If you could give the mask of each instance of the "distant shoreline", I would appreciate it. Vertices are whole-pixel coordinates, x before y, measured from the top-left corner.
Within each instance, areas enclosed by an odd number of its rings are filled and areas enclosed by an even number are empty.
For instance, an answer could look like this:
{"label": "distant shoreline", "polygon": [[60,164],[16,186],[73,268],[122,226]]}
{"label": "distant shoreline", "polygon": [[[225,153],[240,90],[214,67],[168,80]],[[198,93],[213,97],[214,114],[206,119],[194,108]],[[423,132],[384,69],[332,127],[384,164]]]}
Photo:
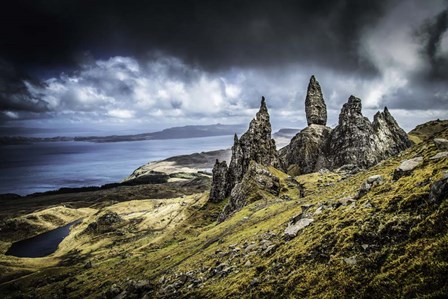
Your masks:
{"label": "distant shoreline", "polygon": [[180,127],[173,127],[161,131],[146,133],[127,135],[90,136],[85,136],[69,137],[65,136],[45,137],[6,136],[0,136],[0,145],[17,145],[38,143],[45,142],[67,142],[71,141],[82,142],[105,143],[122,142],[128,142],[152,140],[185,139],[232,135],[244,131],[245,127],[239,124],[231,125],[213,124],[215,125],[195,125]]}

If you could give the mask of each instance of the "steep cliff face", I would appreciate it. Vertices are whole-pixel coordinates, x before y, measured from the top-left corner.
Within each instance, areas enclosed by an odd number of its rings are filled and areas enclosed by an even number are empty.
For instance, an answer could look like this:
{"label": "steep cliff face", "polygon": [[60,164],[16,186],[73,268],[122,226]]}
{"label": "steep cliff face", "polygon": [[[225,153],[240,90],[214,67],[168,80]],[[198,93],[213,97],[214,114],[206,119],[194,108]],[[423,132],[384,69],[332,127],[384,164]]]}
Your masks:
{"label": "steep cliff face", "polygon": [[326,165],[326,161],[322,149],[332,130],[332,129],[323,125],[311,124],[300,132],[291,140],[290,144],[279,151],[280,156],[284,162],[285,168],[288,172],[293,171],[291,174],[309,173],[312,172],[317,171]]}
{"label": "steep cliff face", "polygon": [[350,95],[347,103],[343,105],[339,118],[339,124],[332,132],[326,144],[325,153],[328,162],[327,167],[332,169],[349,164],[355,165],[361,168],[368,168],[389,157],[397,154],[412,145],[406,133],[400,128],[386,107],[383,112],[378,112],[375,116],[372,124],[367,117],[363,116],[361,111],[362,107],[360,99]]}
{"label": "steep cliff face", "polygon": [[339,123],[333,130],[325,126],[327,114],[325,104],[319,84],[312,75],[308,88],[305,104],[308,126],[294,137],[289,145],[279,151],[279,155],[284,169],[295,175],[315,172],[322,168],[334,169],[346,165],[352,165],[359,168],[368,168],[389,157],[411,146],[411,143],[406,133],[399,126],[387,109],[375,115],[373,123],[367,118],[362,115],[362,107],[361,100],[354,96],[350,96],[347,103],[343,105],[339,118]]}
{"label": "steep cliff face", "polygon": [[398,125],[396,121],[390,113],[386,106],[383,112],[377,112],[374,117],[374,120],[372,125],[377,139],[377,144],[382,146],[377,150],[382,154],[383,159],[388,157],[392,155],[395,155],[404,150],[412,145],[405,131]]}
{"label": "steep cliff face", "polygon": [[[247,131],[242,135],[240,139],[235,135],[231,159],[228,169],[221,164],[217,162],[213,171],[213,176],[212,187],[209,200],[213,202],[218,202],[236,192],[231,191],[242,181],[249,169],[249,165],[253,162],[261,166],[272,166],[277,168],[281,168],[280,162],[276,148],[275,141],[270,137],[272,132],[268,110],[266,104],[265,98],[262,97],[260,108],[255,117],[251,122]],[[231,196],[230,201],[227,207],[226,214],[241,206],[241,201],[238,196]],[[239,185],[239,190],[244,193],[243,190],[247,184]]]}
{"label": "steep cliff face", "polygon": [[348,164],[352,164],[362,168],[366,168],[377,163],[379,159],[376,154],[376,151],[371,147],[374,143],[374,131],[371,123],[368,118],[364,117],[361,111],[362,107],[360,99],[350,95],[347,103],[344,104],[339,115],[339,124],[332,132],[327,142],[325,154],[329,162],[328,168],[333,169]]}

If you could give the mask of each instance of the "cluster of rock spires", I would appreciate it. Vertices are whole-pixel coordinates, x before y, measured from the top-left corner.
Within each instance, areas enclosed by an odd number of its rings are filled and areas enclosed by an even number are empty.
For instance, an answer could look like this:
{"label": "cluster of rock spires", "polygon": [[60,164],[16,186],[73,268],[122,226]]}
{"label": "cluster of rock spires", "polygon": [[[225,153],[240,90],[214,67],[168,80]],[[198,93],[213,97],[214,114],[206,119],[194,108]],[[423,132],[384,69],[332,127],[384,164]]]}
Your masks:
{"label": "cluster of rock spires", "polygon": [[325,125],[327,116],[325,103],[320,86],[313,75],[309,83],[305,104],[308,126],[300,132],[292,139],[290,144],[279,151],[279,155],[283,166],[290,173],[296,175],[314,172],[324,168],[333,170],[342,167],[368,168],[389,157],[411,146],[411,143],[405,131],[399,127],[387,108],[375,115],[372,123],[362,115],[362,109],[361,100],[352,95],[342,107],[338,124],[333,130]]}
{"label": "cluster of rock spires", "polygon": [[216,161],[213,171],[213,178],[209,201],[214,202],[220,202],[230,196],[229,201],[220,217],[221,221],[248,203],[250,191],[255,186],[263,187],[267,191],[275,195],[279,192],[278,179],[266,169],[270,166],[285,171],[294,176],[318,171],[325,168],[332,170],[343,167],[350,169],[366,169],[412,145],[405,131],[399,127],[387,108],[375,115],[372,123],[361,113],[361,100],[353,96],[349,97],[348,102],[343,105],[339,118],[339,124],[333,129],[326,126],[327,120],[327,111],[321,88],[317,80],[312,76],[309,83],[305,103],[305,108],[308,126],[297,134],[288,145],[277,152],[275,142],[271,137],[271,126],[264,96],[262,98],[260,110],[250,124],[248,131],[242,135],[239,140],[236,134],[232,151],[232,157],[228,167],[225,161]]}

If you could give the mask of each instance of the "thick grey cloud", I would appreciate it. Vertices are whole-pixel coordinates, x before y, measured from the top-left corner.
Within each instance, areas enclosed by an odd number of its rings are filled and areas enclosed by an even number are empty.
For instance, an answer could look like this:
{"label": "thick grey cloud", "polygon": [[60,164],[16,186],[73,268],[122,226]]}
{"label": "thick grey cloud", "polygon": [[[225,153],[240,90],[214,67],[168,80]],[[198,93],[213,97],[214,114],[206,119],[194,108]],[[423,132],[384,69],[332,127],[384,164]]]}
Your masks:
{"label": "thick grey cloud", "polygon": [[[41,99],[40,95],[33,96],[29,91],[29,84],[24,80],[28,79],[31,80],[19,72],[10,64],[0,59],[0,110],[4,113],[0,113],[0,120],[9,119],[14,119],[19,118],[19,113],[25,112],[25,114],[34,113],[40,113],[49,111],[49,107],[45,101]],[[39,86],[40,82],[32,82]]]}
{"label": "thick grey cloud", "polygon": [[[448,9],[441,12],[432,19],[428,20],[426,24],[421,28],[419,32],[425,44],[423,53],[426,55],[431,67],[429,73],[430,79],[443,80],[448,80],[448,59],[446,51],[447,49],[443,49],[441,43],[444,36],[448,29]],[[445,53],[442,52],[445,50]]]}
{"label": "thick grey cloud", "polygon": [[250,1],[246,0],[213,1],[201,0],[155,1],[141,1],[135,0],[123,1],[101,0],[54,1],[42,0],[26,1],[19,0],[6,3],[0,13],[2,44],[0,55],[25,68],[31,65],[36,67],[77,65],[86,50],[92,52],[95,57],[104,58],[119,55],[145,57],[148,51],[161,51],[170,56],[175,56],[190,64],[196,64],[207,70],[226,68],[230,65],[242,66],[275,66],[297,62],[316,63],[346,70],[374,71],[370,64],[358,56],[357,49],[360,35],[363,29],[376,21],[393,1],[321,0],[285,0],[280,2],[269,0]]}
{"label": "thick grey cloud", "polygon": [[[166,126],[197,123],[246,123],[258,107],[261,94],[267,97],[274,126],[305,126],[303,103],[310,74],[315,74],[321,83],[330,113],[330,123],[335,124],[341,106],[351,94],[362,98],[367,116],[387,105],[407,129],[432,118],[446,118],[448,108],[447,63],[448,57],[447,0],[423,1],[357,1],[353,0],[321,1],[225,1],[218,2],[185,0],[156,2],[126,1],[94,1],[85,11],[85,1],[34,1],[25,8],[22,1],[13,2],[10,10],[0,12],[0,21],[13,22],[15,17],[22,24],[13,30],[0,29],[3,39],[0,56],[8,60],[14,71],[4,76],[0,118],[17,121],[26,118],[50,119],[48,123],[63,122],[86,125],[126,123],[127,127],[155,123]],[[41,81],[31,80],[31,75],[40,77]],[[409,119],[409,110],[417,117]]]}

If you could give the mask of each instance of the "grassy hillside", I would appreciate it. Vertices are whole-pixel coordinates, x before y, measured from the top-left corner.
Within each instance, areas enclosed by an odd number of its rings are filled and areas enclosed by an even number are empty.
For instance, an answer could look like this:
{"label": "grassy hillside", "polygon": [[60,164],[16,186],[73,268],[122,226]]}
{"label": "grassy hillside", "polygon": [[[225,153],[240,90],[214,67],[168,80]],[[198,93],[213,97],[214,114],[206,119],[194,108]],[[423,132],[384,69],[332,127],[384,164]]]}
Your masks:
{"label": "grassy hillside", "polygon": [[414,129],[408,133],[409,138],[415,143],[419,143],[421,142],[437,136],[442,132],[448,128],[448,120],[441,120],[437,119],[439,120],[430,121],[423,124],[419,125]]}
{"label": "grassy hillside", "polygon": [[[443,128],[429,138],[419,133],[420,142],[401,154],[353,176],[328,172],[315,173],[294,178],[300,185],[293,183],[287,175],[270,167],[271,173],[280,178],[281,192],[278,198],[262,190],[255,191],[258,199],[221,223],[215,221],[225,203],[213,204],[207,202],[207,193],[199,193],[167,200],[153,199],[125,201],[90,211],[80,224],[76,225],[54,254],[48,257],[31,259],[0,256],[0,270],[9,275],[0,281],[0,291],[5,297],[28,296],[63,298],[112,298],[118,296],[134,298],[151,297],[177,298],[181,297],[196,298],[407,298],[413,297],[440,298],[448,296],[448,197],[446,193],[437,195],[433,185],[448,178],[448,158],[430,159],[440,151],[432,141],[433,137],[448,138],[448,128]],[[407,176],[393,180],[393,173],[403,160],[422,156],[423,162]],[[384,183],[372,187],[363,197],[354,199],[367,178],[381,174]],[[308,223],[293,237],[283,234],[291,221]],[[105,215],[111,220],[104,224]]]}

